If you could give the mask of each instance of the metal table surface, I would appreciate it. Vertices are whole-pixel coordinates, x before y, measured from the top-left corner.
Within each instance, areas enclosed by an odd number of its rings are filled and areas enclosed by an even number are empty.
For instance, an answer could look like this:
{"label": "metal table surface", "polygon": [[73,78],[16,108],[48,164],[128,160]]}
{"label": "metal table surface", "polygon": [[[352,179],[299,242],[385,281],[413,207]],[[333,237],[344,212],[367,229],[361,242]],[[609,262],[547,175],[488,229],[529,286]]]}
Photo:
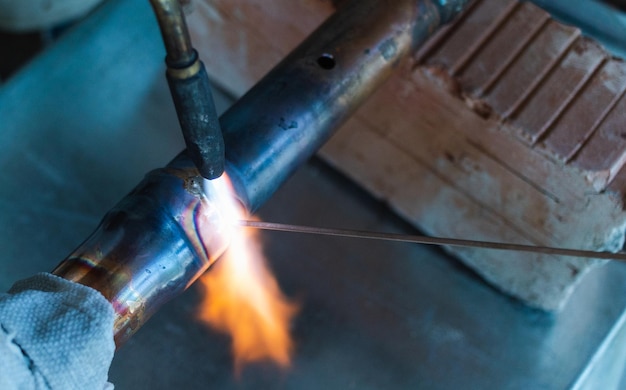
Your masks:
{"label": "metal table surface", "polygon": [[[473,388],[523,389],[617,388],[626,360],[626,265],[614,263],[595,270],[585,279],[563,311],[555,315],[534,311],[498,293],[438,249],[415,245],[265,232],[266,252],[283,288],[303,306],[292,327],[297,346],[292,367],[284,372],[266,363],[247,367],[239,380],[234,377],[228,338],[205,329],[193,319],[199,296],[194,287],[165,307],[116,354],[109,376],[118,389],[221,388],[367,389],[416,388],[440,389]],[[0,288],[6,290],[16,280],[40,271],[49,271],[95,228],[103,214],[139,181],[145,172],[168,162],[183,146],[163,75],[163,48],[147,1],[111,0],[0,88]],[[315,160],[304,167],[260,210],[263,219],[280,222],[407,233],[413,230],[357,188]],[[219,98],[222,109],[228,100]]]}

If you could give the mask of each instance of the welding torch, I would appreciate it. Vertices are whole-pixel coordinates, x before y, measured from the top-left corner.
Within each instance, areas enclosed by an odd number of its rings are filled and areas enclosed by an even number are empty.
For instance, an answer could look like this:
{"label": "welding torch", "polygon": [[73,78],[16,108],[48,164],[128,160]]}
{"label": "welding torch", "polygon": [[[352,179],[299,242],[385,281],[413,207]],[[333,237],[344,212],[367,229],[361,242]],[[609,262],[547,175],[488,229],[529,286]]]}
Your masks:
{"label": "welding torch", "polygon": [[189,156],[202,177],[210,180],[220,177],[224,171],[224,142],[211,91],[209,80],[204,64],[200,60],[197,52],[192,46],[182,7],[179,0],[150,0],[153,9],[157,19],[167,54],[165,60],[167,68],[166,75],[169,87]]}
{"label": "welding torch", "polygon": [[[248,211],[253,211],[265,202],[296,169],[310,158],[373,91],[442,24],[448,22],[463,9],[469,0],[352,0],[343,2],[335,13],[219,118],[226,147],[200,130],[187,140],[189,149],[181,153],[165,167],[148,173],[141,183],[108,212],[94,233],[53,270],[53,274],[91,287],[101,292],[116,310],[114,329],[116,345],[121,346],[162,305],[184,291],[224,252],[229,244],[219,206],[204,189],[204,182],[196,167],[207,159],[206,146],[219,157],[225,152],[224,168],[234,188],[234,194]],[[168,77],[183,130],[208,125],[215,114],[208,90],[208,82],[198,81],[207,74],[190,45],[178,0],[152,0],[158,15],[167,50]],[[217,122],[210,128],[219,134]]]}

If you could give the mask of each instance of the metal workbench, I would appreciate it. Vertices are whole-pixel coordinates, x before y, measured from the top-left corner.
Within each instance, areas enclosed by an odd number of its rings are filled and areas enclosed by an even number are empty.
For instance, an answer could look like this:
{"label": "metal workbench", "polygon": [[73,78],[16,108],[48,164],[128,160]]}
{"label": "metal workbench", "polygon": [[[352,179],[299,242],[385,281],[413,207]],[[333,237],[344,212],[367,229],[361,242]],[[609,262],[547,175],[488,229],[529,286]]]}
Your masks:
{"label": "metal workbench", "polygon": [[[109,376],[118,389],[222,388],[365,389],[419,388],[438,389],[474,388],[517,389],[617,388],[626,363],[626,265],[614,263],[590,272],[562,312],[552,315],[530,309],[487,286],[475,275],[438,249],[416,245],[264,232],[267,254],[282,287],[303,306],[292,327],[297,347],[292,367],[284,372],[266,363],[247,367],[236,380],[227,338],[207,330],[193,319],[199,293],[193,288],[166,306],[116,354]],[[41,271],[49,271],[96,227],[101,217],[151,169],[166,164],[183,146],[163,74],[163,47],[148,1],[110,0],[0,88],[0,289],[7,290],[14,281]],[[303,167],[259,212],[263,219],[280,222],[394,232],[413,232],[409,227],[359,189],[316,160]],[[228,103],[228,98],[218,97],[222,110]]]}

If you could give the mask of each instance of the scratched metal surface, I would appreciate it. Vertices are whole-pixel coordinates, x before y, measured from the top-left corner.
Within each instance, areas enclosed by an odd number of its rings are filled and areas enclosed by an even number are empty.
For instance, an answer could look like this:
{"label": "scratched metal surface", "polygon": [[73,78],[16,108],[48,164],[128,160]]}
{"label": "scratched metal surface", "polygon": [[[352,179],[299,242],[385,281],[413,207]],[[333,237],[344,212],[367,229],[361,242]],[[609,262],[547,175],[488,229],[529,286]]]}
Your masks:
{"label": "scratched metal surface", "polygon": [[[235,380],[227,338],[204,329],[193,320],[198,295],[193,288],[160,311],[115,357],[109,376],[118,389],[281,388],[297,389],[486,388],[515,389],[616,388],[626,360],[626,299],[626,266],[617,263],[595,270],[583,283],[562,312],[553,316],[531,310],[497,292],[439,250],[413,245],[270,233],[264,233],[267,253],[280,282],[288,294],[301,302],[302,309],[293,326],[297,347],[292,368],[284,373],[265,363],[249,367]],[[0,89],[0,288],[6,290],[13,281],[52,268],[93,230],[104,213],[139,181],[145,171],[164,164],[183,147],[163,77],[162,46],[147,2],[112,0]],[[412,229],[341,177],[315,161],[302,168],[261,210],[262,217],[271,221],[408,233]]]}

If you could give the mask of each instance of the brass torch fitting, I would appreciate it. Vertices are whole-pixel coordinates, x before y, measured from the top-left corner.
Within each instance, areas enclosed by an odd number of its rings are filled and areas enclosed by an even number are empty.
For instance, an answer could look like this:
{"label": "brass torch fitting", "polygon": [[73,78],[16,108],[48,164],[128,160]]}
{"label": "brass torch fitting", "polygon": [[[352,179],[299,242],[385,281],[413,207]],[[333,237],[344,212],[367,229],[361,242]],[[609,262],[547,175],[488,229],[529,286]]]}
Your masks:
{"label": "brass torch fitting", "polygon": [[190,66],[183,68],[177,68],[167,67],[167,75],[172,78],[182,80],[191,78],[199,73],[202,67],[202,62],[197,58]]}

